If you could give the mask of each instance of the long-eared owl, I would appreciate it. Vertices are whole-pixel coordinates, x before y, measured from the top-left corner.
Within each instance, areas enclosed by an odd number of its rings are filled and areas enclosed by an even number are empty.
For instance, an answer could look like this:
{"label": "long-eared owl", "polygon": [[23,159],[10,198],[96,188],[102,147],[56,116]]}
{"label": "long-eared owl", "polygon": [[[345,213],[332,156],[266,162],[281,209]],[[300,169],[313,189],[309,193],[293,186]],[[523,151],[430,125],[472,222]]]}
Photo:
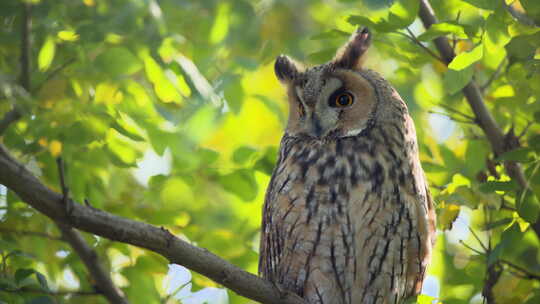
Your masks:
{"label": "long-eared owl", "polygon": [[401,303],[408,297],[419,293],[430,258],[435,236],[435,222],[434,209],[419,158],[415,129],[406,105],[393,87],[376,72],[362,68],[362,57],[370,45],[371,33],[365,28],[355,32],[330,62],[317,66],[306,68],[286,56],[280,55],[275,62],[275,75],[286,87],[290,107],[287,128],[281,141],[278,162],[275,168],[266,194],[263,216],[260,250],[259,271],[261,275],[281,288],[298,294],[309,303],[334,304],[379,303]]}

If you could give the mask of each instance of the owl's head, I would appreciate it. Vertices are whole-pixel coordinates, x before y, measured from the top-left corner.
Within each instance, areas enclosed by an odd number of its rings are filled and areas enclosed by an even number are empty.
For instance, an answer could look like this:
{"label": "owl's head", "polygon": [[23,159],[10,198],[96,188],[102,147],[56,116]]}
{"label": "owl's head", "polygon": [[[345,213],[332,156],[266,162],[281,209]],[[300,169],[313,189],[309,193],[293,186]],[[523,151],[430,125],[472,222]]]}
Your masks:
{"label": "owl's head", "polygon": [[373,71],[362,70],[362,58],[370,44],[371,37],[367,27],[356,31],[345,45],[339,49],[334,58],[330,62],[309,68],[305,68],[300,64],[286,56],[282,55],[277,58],[275,64],[275,72],[277,77],[287,88],[290,107],[288,124],[286,132],[290,135],[305,136],[317,138],[355,136],[368,129],[375,120],[376,110],[378,106],[377,88],[380,84],[380,79],[373,79]]}

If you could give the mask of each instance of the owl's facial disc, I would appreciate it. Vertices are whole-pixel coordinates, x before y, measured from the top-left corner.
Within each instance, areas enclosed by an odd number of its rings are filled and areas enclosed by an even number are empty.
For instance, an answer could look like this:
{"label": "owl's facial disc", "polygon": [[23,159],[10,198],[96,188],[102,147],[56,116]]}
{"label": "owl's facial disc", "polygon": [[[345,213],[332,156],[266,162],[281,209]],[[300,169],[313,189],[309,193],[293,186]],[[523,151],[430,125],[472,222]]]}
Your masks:
{"label": "owl's facial disc", "polygon": [[369,82],[361,76],[359,72],[339,69],[330,71],[323,71],[316,68],[306,70],[306,81],[300,81],[294,85],[294,89],[290,91],[290,116],[288,130],[289,134],[300,134],[314,138],[355,136],[362,132],[366,127],[375,103],[374,92]]}
{"label": "owl's facial disc", "polygon": [[338,137],[356,136],[365,129],[372,114],[375,102],[375,95],[371,84],[362,75],[362,59],[370,45],[371,37],[370,32],[365,28],[356,31],[330,62],[307,69],[287,56],[281,55],[275,60],[275,72],[277,77],[288,89],[290,108],[287,130],[288,134],[300,134],[311,137],[320,138],[331,136]]}

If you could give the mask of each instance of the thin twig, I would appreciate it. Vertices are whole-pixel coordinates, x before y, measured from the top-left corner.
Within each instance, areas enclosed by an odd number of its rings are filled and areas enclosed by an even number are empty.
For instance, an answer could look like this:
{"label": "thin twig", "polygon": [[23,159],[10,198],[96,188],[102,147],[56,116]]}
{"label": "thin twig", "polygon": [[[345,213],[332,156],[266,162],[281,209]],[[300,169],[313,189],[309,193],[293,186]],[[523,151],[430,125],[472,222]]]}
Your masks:
{"label": "thin twig", "polygon": [[450,106],[443,104],[439,104],[438,106],[448,111],[449,112],[462,116],[464,118],[477,124],[478,123],[475,117],[472,116],[459,111],[455,109]]}
{"label": "thin twig", "polygon": [[499,64],[494,72],[486,82],[486,83],[480,86],[480,90],[483,92],[491,85],[494,80],[498,78],[501,72],[504,65],[507,61],[505,57]]}
{"label": "thin twig", "polygon": [[540,282],[540,274],[535,274],[526,269],[511,262],[506,260],[502,260],[498,260],[505,265],[506,265],[517,270],[523,274],[524,274],[524,278],[529,279],[539,280]]}
{"label": "thin twig", "polygon": [[485,246],[478,236],[474,231],[473,229],[469,227],[469,230],[473,236],[474,237],[485,252],[488,253],[489,251],[488,247]]}
{"label": "thin twig", "polygon": [[[393,32],[393,33],[401,35],[407,38],[417,45],[423,49],[431,56],[437,60],[443,62],[443,60],[436,54],[431,50],[424,45],[413,35],[411,36],[401,32],[395,31],[397,32]],[[407,30],[412,34],[408,28]]]}
{"label": "thin twig", "polygon": [[527,124],[520,134],[517,137],[518,140],[522,138],[523,138],[523,137],[527,132],[530,127],[534,124],[534,121],[528,121]]}
{"label": "thin twig", "polygon": [[48,81],[53,78],[63,70],[76,61],[76,58],[71,58],[50,72],[43,81],[38,84],[35,88],[33,88],[32,92],[38,92],[44,84]]}
{"label": "thin twig", "polygon": [[473,248],[462,240],[459,240],[459,241],[463,246],[477,254],[484,256],[487,254],[485,253]]}
{"label": "thin twig", "polygon": [[471,124],[476,125],[476,122],[473,120],[465,120],[452,116],[447,113],[431,110],[427,112],[431,114],[436,114],[448,117],[450,120],[461,123]]}
{"label": "thin twig", "polygon": [[65,171],[65,166],[63,161],[61,157],[56,158],[58,170],[62,194],[62,202],[66,209],[66,214],[70,215],[72,210],[71,201],[69,197],[69,189],[66,184]]}

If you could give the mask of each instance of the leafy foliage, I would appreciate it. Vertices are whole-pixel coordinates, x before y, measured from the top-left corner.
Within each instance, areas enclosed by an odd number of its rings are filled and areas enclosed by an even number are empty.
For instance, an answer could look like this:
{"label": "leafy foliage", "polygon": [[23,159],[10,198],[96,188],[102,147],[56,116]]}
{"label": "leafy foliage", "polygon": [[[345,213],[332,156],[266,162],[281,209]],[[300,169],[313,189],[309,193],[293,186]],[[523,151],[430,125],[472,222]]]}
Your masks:
{"label": "leafy foliage", "polygon": [[[325,61],[357,26],[364,25],[375,31],[375,41],[366,64],[389,78],[407,102],[416,122],[422,159],[437,207],[440,231],[428,280],[432,283],[416,301],[420,303],[480,303],[490,267],[495,266],[503,271],[493,282],[492,292],[498,303],[537,303],[540,296],[540,241],[533,228],[540,227],[540,27],[521,23],[510,14],[506,4],[539,24],[539,1],[431,0],[440,23],[424,32],[418,19],[418,0],[378,1],[298,2],[268,1],[83,0],[71,1],[32,0],[31,87],[27,93],[19,83],[22,28],[22,0],[0,1],[0,118],[15,106],[24,116],[5,131],[1,141],[49,186],[61,191],[55,158],[61,156],[67,165],[67,182],[73,199],[116,214],[162,226],[256,274],[260,210],[286,116],[283,92],[273,74],[272,60],[281,52],[316,63]],[[0,185],[0,303],[106,303],[100,295],[81,295],[74,291],[95,292],[87,270],[68,244],[57,238],[60,234],[52,222]],[[86,234],[86,238],[132,303],[203,302],[203,293],[216,284],[197,274],[181,284],[171,279],[176,273],[167,273],[167,261],[157,255]],[[522,147],[496,156],[460,91],[472,78],[482,86],[486,104],[514,147],[517,141]],[[435,57],[434,38],[448,36],[457,55],[447,68]],[[531,188],[524,190],[504,170],[503,161],[519,161]],[[229,303],[247,303],[246,299],[228,293]]]}

